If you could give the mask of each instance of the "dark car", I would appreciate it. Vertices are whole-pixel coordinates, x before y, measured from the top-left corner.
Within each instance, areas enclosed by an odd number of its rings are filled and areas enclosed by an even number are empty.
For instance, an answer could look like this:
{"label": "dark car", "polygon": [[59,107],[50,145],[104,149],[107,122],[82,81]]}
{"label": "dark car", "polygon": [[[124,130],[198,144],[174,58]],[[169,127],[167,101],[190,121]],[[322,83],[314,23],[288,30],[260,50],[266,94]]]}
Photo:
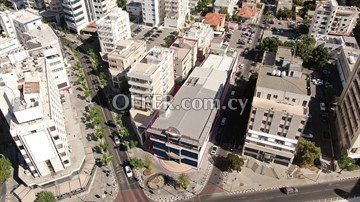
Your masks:
{"label": "dark car", "polygon": [[281,188],[281,191],[286,194],[293,194],[298,193],[298,189],[294,187],[285,187]]}

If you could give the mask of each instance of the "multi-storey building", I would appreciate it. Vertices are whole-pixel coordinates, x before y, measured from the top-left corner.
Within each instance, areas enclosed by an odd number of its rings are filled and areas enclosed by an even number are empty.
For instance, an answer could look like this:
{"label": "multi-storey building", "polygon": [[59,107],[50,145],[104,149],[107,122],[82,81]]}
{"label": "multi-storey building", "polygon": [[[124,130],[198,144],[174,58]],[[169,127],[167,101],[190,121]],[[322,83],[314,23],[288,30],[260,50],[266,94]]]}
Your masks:
{"label": "multi-storey building", "polygon": [[[293,160],[296,150],[298,139],[301,135],[306,124],[309,110],[308,105],[310,101],[310,95],[307,94],[305,74],[303,77],[301,70],[301,66],[302,62],[297,62],[298,59],[293,57],[291,58],[283,57],[283,52],[277,52],[280,66],[264,66],[260,68],[254,96],[245,139],[245,143],[242,150],[243,155],[247,155],[266,162],[271,162],[286,166],[290,166]],[[285,49],[284,52],[291,51]]]}
{"label": "multi-storey building", "polygon": [[103,17],[110,12],[113,8],[117,7],[116,0],[93,0],[93,4],[95,13],[96,19],[99,19]]}
{"label": "multi-storey building", "polygon": [[[201,163],[206,151],[209,149],[208,144],[210,137],[214,132],[214,126],[220,116],[219,110],[219,106],[223,106],[227,93],[230,87],[231,73],[235,70],[237,58],[228,56],[210,55],[200,67],[196,67],[190,74],[173,99],[168,101],[172,107],[160,109],[158,117],[146,130],[146,137],[151,138],[150,149],[157,157],[171,160],[198,168],[202,165]],[[194,100],[201,99],[207,107],[202,107],[195,109],[191,102],[185,104],[184,100]]]}
{"label": "multi-storey building", "polygon": [[142,4],[139,2],[131,2],[127,4],[126,9],[126,10],[129,14],[131,19],[136,19],[136,22],[141,22],[142,20]]}
{"label": "multi-storey building", "polygon": [[[115,49],[117,43],[121,40],[127,39],[131,38],[131,33],[129,19],[129,14],[125,11],[120,8],[114,8],[105,16],[101,18],[96,22],[98,37],[99,38],[102,55],[110,52]],[[106,60],[106,56],[102,58]]]}
{"label": "multi-storey building", "polygon": [[21,46],[19,42],[16,37],[4,37],[0,36],[0,45],[1,43],[0,50],[0,57],[5,56],[10,53],[18,50],[21,49]]}
{"label": "multi-storey building", "polygon": [[174,49],[174,67],[175,81],[180,82],[181,82],[186,79],[190,72],[193,68],[194,67],[197,60],[197,41],[195,40],[191,40],[183,38],[177,38],[175,42],[171,45],[170,49]]}
{"label": "multi-storey building", "polygon": [[33,51],[28,53],[24,51],[18,53],[9,60],[2,61],[1,66],[1,79],[0,92],[2,99],[0,99],[0,108],[10,128],[10,133],[19,149],[22,156],[28,166],[27,170],[35,177],[40,177],[52,175],[63,170],[71,165],[66,130],[64,122],[64,116],[60,98],[60,95],[51,70],[47,66],[46,58],[37,56],[42,55],[41,51]]}
{"label": "multi-storey building", "polygon": [[214,5],[215,12],[219,13],[219,11],[224,8],[231,17],[238,8],[237,3],[239,1],[235,0],[215,0]]}
{"label": "multi-storey building", "polygon": [[39,10],[41,10],[45,8],[45,1],[43,0],[24,0],[24,3],[25,7],[34,9]]}
{"label": "multi-storey building", "polygon": [[161,23],[162,25],[165,15],[165,0],[144,0],[142,3],[142,12],[143,22],[148,25],[151,26],[160,26]]}
{"label": "multi-storey building", "polygon": [[360,60],[357,60],[353,70],[350,75],[347,81],[343,91],[341,95],[337,104],[336,111],[336,116],[337,122],[336,127],[339,138],[339,142],[341,151],[347,155],[352,158],[360,158],[360,95]]}
{"label": "multi-storey building", "polygon": [[44,57],[48,57],[49,65],[49,69],[53,71],[54,81],[58,87],[62,90],[69,89],[70,87],[65,67],[64,59],[63,57],[59,39],[50,27],[49,25],[42,23],[42,18],[31,11],[32,10],[21,10],[13,13],[7,16],[6,24],[0,23],[5,26],[8,32],[13,33],[17,33],[17,37],[20,41],[24,48],[28,50],[40,50],[44,53]]}
{"label": "multi-storey building", "polygon": [[166,27],[181,28],[183,25],[190,12],[189,5],[189,0],[165,0],[165,11],[164,26]]}
{"label": "multi-storey building", "polygon": [[187,39],[195,40],[197,41],[198,51],[198,55],[199,59],[204,59],[206,54],[208,54],[210,50],[211,41],[213,40],[214,36],[213,29],[211,28],[209,24],[199,23],[201,22],[197,22],[192,24],[189,30],[184,34],[184,38]]}
{"label": "multi-storey building", "polygon": [[312,19],[312,23],[310,27],[310,34],[314,35],[315,34],[322,34],[345,35],[351,35],[352,31],[356,24],[360,11],[358,7],[339,6],[336,0],[328,0],[330,1],[320,2],[317,6],[314,15]]}
{"label": "multi-storey building", "polygon": [[2,27],[3,33],[5,36],[10,37],[16,37],[16,33],[14,24],[13,23],[13,16],[11,12],[9,11],[3,11],[5,12],[0,12],[0,26]]}
{"label": "multi-storey building", "polygon": [[129,90],[130,90],[133,108],[137,109],[146,110],[150,110],[157,109],[162,101],[172,92],[174,85],[174,51],[171,49],[156,46],[151,49],[137,62],[133,66],[127,74],[128,80],[129,85],[131,86]]}
{"label": "multi-storey building", "polygon": [[124,78],[132,65],[140,59],[142,55],[146,52],[146,42],[142,40],[121,40],[116,44],[116,48],[112,51],[108,53],[107,57],[109,65],[109,70],[112,77],[112,83],[114,88],[118,90],[120,89],[121,84],[124,80]]}
{"label": "multi-storey building", "polygon": [[334,59],[336,59],[337,68],[338,70],[340,79],[344,88],[346,84],[346,82],[352,71],[356,62],[360,57],[360,50],[357,42],[354,37],[344,36],[322,35],[319,34],[314,36],[316,40],[316,45],[324,45],[324,47],[328,48],[332,54]]}
{"label": "multi-storey building", "polygon": [[94,17],[95,16],[91,14],[91,11],[94,12],[94,10],[90,10],[93,8],[93,5],[89,5],[89,1],[85,0],[63,0],[62,2],[64,17],[65,15],[65,21],[68,29],[71,31],[79,34],[81,30],[85,28]]}

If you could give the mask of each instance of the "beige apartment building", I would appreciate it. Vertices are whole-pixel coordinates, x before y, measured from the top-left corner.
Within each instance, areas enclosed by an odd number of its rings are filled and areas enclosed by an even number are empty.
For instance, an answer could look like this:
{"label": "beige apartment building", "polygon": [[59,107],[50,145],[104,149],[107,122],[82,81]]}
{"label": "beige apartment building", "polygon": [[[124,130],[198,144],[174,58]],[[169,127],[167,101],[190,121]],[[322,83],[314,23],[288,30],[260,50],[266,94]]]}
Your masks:
{"label": "beige apartment building", "polygon": [[155,46],[147,52],[145,56],[143,57],[137,62],[134,65],[127,74],[128,82],[131,87],[130,88],[131,97],[133,106],[132,108],[144,110],[152,110],[156,109],[163,100],[168,95],[172,92],[174,85],[174,50],[157,46]]}
{"label": "beige apartment building", "polygon": [[312,19],[312,23],[310,27],[310,35],[319,34],[345,35],[351,35],[352,31],[355,26],[360,13],[360,9],[354,6],[351,7],[347,6],[339,6],[336,0],[327,1],[318,3],[315,13]]}
{"label": "beige apartment building", "polygon": [[122,40],[117,43],[117,44],[115,49],[109,53],[108,54],[109,71],[110,71],[112,78],[113,87],[116,89],[120,89],[121,84],[123,80],[130,68],[135,62],[139,60],[142,55],[146,52],[146,42],[142,40]]}
{"label": "beige apartment building", "polygon": [[[308,105],[310,101],[310,95],[307,94],[305,75],[302,75],[300,63],[296,62],[297,58],[292,58],[282,57],[282,53],[278,51],[277,62],[281,64],[278,66],[264,66],[260,68],[254,96],[245,139],[245,144],[243,148],[243,155],[250,156],[268,163],[274,163],[286,166],[290,166],[294,158],[299,137],[301,136],[307,121],[308,115]],[[295,60],[295,64],[291,63]]]}
{"label": "beige apartment building", "polygon": [[354,158],[360,158],[360,95],[360,60],[357,61],[351,74],[347,81],[336,107],[337,128],[337,132],[339,136],[339,141],[340,147],[342,152],[346,153],[349,157]]}
{"label": "beige apartment building", "polygon": [[195,65],[197,58],[197,41],[183,38],[177,38],[170,48],[174,50],[174,67],[175,79],[177,82],[181,82],[186,79],[190,72],[193,68]]}
{"label": "beige apartment building", "polygon": [[166,27],[181,28],[185,22],[186,19],[190,13],[189,2],[189,0],[165,0],[165,11],[164,26]]}

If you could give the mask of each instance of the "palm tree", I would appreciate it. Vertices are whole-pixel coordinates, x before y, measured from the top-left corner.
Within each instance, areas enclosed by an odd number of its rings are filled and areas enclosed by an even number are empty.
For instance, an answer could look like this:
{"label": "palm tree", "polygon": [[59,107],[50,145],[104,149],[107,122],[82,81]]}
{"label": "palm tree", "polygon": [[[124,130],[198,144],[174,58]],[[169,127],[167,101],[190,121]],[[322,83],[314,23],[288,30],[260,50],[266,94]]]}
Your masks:
{"label": "palm tree", "polygon": [[122,127],[119,132],[121,137],[126,137],[130,135],[130,134],[127,128],[126,127]]}
{"label": "palm tree", "polygon": [[115,121],[118,125],[122,126],[122,117],[123,117],[122,113],[120,113],[115,117]]}
{"label": "palm tree", "polygon": [[105,132],[103,128],[99,128],[97,130],[96,128],[95,136],[102,142],[103,137],[104,139],[105,133]]}
{"label": "palm tree", "polygon": [[109,164],[113,157],[107,152],[106,151],[103,155],[102,159],[102,163],[106,166]]}
{"label": "palm tree", "polygon": [[103,143],[101,143],[100,146],[103,152],[107,152],[109,147],[109,144],[105,142]]}

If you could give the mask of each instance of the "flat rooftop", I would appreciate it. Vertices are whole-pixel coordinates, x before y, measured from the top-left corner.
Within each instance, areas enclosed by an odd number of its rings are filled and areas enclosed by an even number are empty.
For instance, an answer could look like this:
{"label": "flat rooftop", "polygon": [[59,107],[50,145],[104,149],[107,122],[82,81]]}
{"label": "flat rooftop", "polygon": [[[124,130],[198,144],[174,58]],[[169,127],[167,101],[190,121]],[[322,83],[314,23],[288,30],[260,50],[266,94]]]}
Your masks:
{"label": "flat rooftop", "polygon": [[307,88],[306,79],[304,75],[300,78],[291,77],[287,76],[280,77],[271,75],[272,71],[273,72],[274,68],[268,66],[265,66],[261,67],[258,73],[257,87],[267,88],[281,91],[285,92],[289,92],[299,94],[307,95]]}
{"label": "flat rooftop", "polygon": [[174,55],[175,59],[182,60],[191,52],[196,44],[196,41],[184,39],[185,38],[177,38],[175,42],[171,45],[170,49],[174,49]]}
{"label": "flat rooftop", "polygon": [[283,58],[287,60],[291,60],[293,56],[291,49],[291,48],[280,46],[280,48],[279,46],[276,54],[276,58],[277,62],[280,58]]}
{"label": "flat rooftop", "polygon": [[19,22],[24,24],[29,23],[33,21],[35,21],[42,18],[41,16],[36,14],[37,12],[36,10],[30,9],[26,9],[24,10],[20,10],[16,12],[14,12],[15,16],[14,19]]}
{"label": "flat rooftop", "polygon": [[45,24],[39,25],[37,29],[33,29],[27,32],[26,33],[34,39],[32,39],[29,41],[27,43],[32,41],[36,43],[37,42],[41,44],[43,46],[48,46],[56,42],[58,42],[58,38],[49,25]]}
{"label": "flat rooftop", "polygon": [[131,56],[135,51],[136,50],[140,47],[145,44],[145,41],[139,40],[121,40],[117,42],[116,47],[114,50],[109,53],[108,54],[109,57],[118,57],[127,58]]}
{"label": "flat rooftop", "polygon": [[[165,129],[172,127],[176,128],[182,136],[181,141],[194,145],[200,146],[201,147],[208,136],[218,109],[209,107],[208,109],[203,108],[198,110],[192,109],[189,110],[180,108],[181,109],[169,108],[167,109],[164,116],[160,115],[158,119],[155,120],[149,132],[161,133]],[[223,71],[211,68],[197,67],[193,71],[175,96],[172,102],[172,106],[181,106],[182,102],[185,98],[195,99],[203,99],[208,98],[215,99],[220,98],[221,94],[217,93],[220,91],[222,92],[227,79],[227,73]]]}
{"label": "flat rooftop", "polygon": [[218,55],[210,54],[201,66],[201,67],[205,68],[209,68],[227,72],[227,71],[231,71],[232,65],[234,61],[235,58],[226,55],[222,56]]}

